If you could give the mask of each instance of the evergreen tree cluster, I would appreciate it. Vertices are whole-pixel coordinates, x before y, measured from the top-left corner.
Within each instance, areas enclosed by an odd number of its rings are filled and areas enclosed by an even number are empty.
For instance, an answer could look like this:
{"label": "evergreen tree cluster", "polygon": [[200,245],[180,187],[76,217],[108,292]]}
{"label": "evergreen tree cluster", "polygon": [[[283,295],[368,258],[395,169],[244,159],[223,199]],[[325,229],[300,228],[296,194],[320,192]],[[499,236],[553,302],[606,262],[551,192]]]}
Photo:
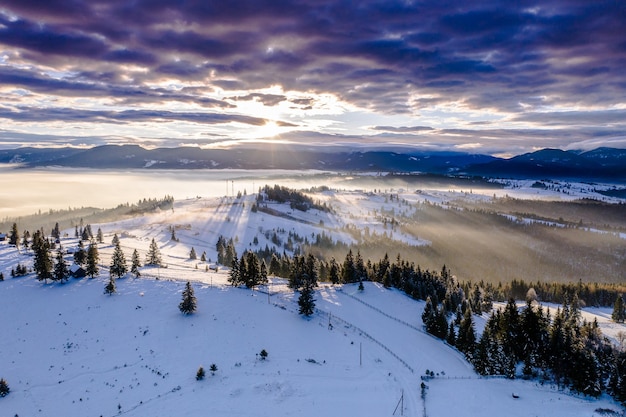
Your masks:
{"label": "evergreen tree cluster", "polygon": [[581,319],[579,298],[575,295],[560,308],[553,317],[539,305],[535,305],[529,298],[521,312],[514,299],[510,299],[504,309],[492,312],[479,340],[477,340],[472,317],[472,310],[468,300],[463,300],[457,309],[453,319],[448,323],[448,315],[444,302],[440,305],[429,295],[422,317],[426,330],[461,351],[481,375],[502,375],[512,379],[519,376],[517,370],[522,367],[522,377],[548,380],[586,395],[597,396],[606,391],[612,394],[619,400],[626,403],[626,354],[613,346],[611,342],[601,334],[597,321],[587,322]]}
{"label": "evergreen tree cluster", "polygon": [[240,259],[235,258],[232,263],[231,269],[228,280],[229,283],[234,286],[244,285],[248,288],[253,288],[259,285],[265,284],[268,282],[267,273],[267,267],[264,260],[260,261],[255,252],[247,251],[242,254]]}
{"label": "evergreen tree cluster", "polygon": [[140,200],[135,204],[129,205],[128,203],[117,207],[119,208],[124,206],[129,208],[128,214],[134,215],[141,214],[148,212],[156,211],[161,210],[173,210],[174,204],[174,196],[165,195],[162,199],[145,199]]}
{"label": "evergreen tree cluster", "polygon": [[541,306],[535,307],[529,300],[520,314],[514,300],[510,300],[504,310],[492,313],[481,338],[475,349],[473,364],[480,374],[502,374],[514,379],[517,364],[523,364],[523,374],[527,377],[542,377],[587,395],[598,396],[605,390],[615,392],[617,387],[609,382],[615,379],[617,370],[616,356],[618,353],[607,338],[602,337],[596,321],[589,323],[581,319],[578,297],[574,296],[570,302],[566,302],[552,317]]}
{"label": "evergreen tree cluster", "polygon": [[283,186],[275,185],[272,187],[266,184],[261,190],[257,198],[257,203],[259,204],[264,201],[275,201],[281,203],[289,202],[291,208],[301,211],[306,211],[312,208],[322,211],[330,211],[330,209],[325,203],[321,204],[319,202],[315,202],[308,196],[299,191],[293,190]]}
{"label": "evergreen tree cluster", "polygon": [[216,244],[217,258],[217,263],[229,267],[233,267],[233,262],[237,260],[237,254],[234,243],[232,238],[227,240],[221,235],[220,235]]}
{"label": "evergreen tree cluster", "polygon": [[[16,277],[25,276],[28,272],[28,268],[24,265],[20,263],[18,263],[16,267],[11,269],[11,277]],[[3,278],[2,276],[2,279],[0,279],[1,281]]]}

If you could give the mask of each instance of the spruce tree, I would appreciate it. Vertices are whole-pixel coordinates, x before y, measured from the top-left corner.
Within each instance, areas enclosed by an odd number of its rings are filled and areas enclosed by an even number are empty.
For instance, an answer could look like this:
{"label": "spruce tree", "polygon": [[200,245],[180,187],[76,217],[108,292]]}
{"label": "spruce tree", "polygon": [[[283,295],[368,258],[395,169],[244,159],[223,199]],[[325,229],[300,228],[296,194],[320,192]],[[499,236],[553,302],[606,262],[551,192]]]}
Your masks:
{"label": "spruce tree", "polygon": [[24,249],[28,249],[29,248],[29,244],[30,234],[28,230],[25,230],[23,234],[22,245]]}
{"label": "spruce tree", "polygon": [[51,236],[55,238],[56,239],[60,239],[60,233],[59,224],[60,223],[56,222],[54,227],[51,232]]}
{"label": "spruce tree", "polygon": [[73,254],[74,262],[78,265],[83,266],[86,262],[87,257],[87,253],[84,247],[83,241],[79,240],[78,244],[78,248],[74,255]]}
{"label": "spruce tree", "polygon": [[37,231],[33,236],[33,242],[32,247],[34,254],[33,268],[37,276],[38,280],[46,282],[48,279],[52,279],[53,262],[50,256],[50,245],[48,239],[43,239],[41,231]]}
{"label": "spruce tree", "polygon": [[192,260],[196,260],[197,258],[197,257],[196,253],[195,248],[192,247],[192,248],[189,255],[189,259]]}
{"label": "spruce tree", "polygon": [[328,277],[332,284],[339,284],[341,275],[340,271],[339,266],[334,257],[330,259],[330,263]]}
{"label": "spruce tree", "polygon": [[224,265],[228,267],[231,267],[238,257],[237,252],[232,239],[230,239],[226,247],[225,252],[224,261]]}
{"label": "spruce tree", "polygon": [[218,369],[216,365],[216,364],[212,363],[209,369],[211,372],[213,376],[215,373]]}
{"label": "spruce tree", "polygon": [[98,266],[99,258],[99,254],[96,242],[92,242],[89,246],[87,252],[86,267],[86,271],[85,269],[86,274],[92,278],[99,274],[99,264]]}
{"label": "spruce tree", "polygon": [[467,358],[471,360],[475,348],[476,336],[473,323],[471,307],[467,306],[464,316],[460,324],[458,334],[456,341],[456,345],[459,350],[465,354]]}
{"label": "spruce tree", "polygon": [[622,294],[618,294],[617,298],[614,304],[612,315],[612,320],[618,323],[623,323],[626,319],[626,308],[624,300]]}
{"label": "spruce tree", "polygon": [[135,276],[133,277],[137,278],[141,276],[139,269],[142,265],[141,264],[140,258],[137,249],[134,249],[131,259],[131,268],[130,272]]}
{"label": "spruce tree", "polygon": [[69,270],[67,265],[64,259],[64,253],[63,249],[60,245],[57,251],[56,262],[54,267],[53,280],[62,282],[67,280],[69,276]]}
{"label": "spruce tree", "polygon": [[81,236],[81,240],[87,240],[91,239],[90,233],[90,229],[89,225],[83,229]]}
{"label": "spruce tree", "polygon": [[103,233],[101,229],[99,228],[98,228],[96,236],[96,239],[98,243],[103,243]]}
{"label": "spruce tree", "polygon": [[154,238],[153,238],[150,245],[147,255],[146,261],[146,265],[150,265],[157,266],[161,265],[161,256],[159,248]]}
{"label": "spruce tree", "polygon": [[342,282],[346,283],[350,283],[355,282],[357,273],[355,265],[354,256],[351,249],[350,249],[346,256],[343,264],[342,275]]}
{"label": "spruce tree", "polygon": [[16,223],[13,223],[9,237],[9,244],[14,246],[18,246],[19,242],[19,235]]}
{"label": "spruce tree", "polygon": [[128,272],[126,260],[125,256],[120,246],[119,239],[115,245],[110,267],[110,276],[117,279],[122,277]]}
{"label": "spruce tree", "polygon": [[179,309],[183,314],[187,315],[192,313],[196,311],[196,298],[194,294],[194,291],[189,281],[186,284],[185,289],[182,294],[182,300],[179,305]]}
{"label": "spruce tree", "polygon": [[200,366],[196,374],[196,380],[198,380],[199,381],[204,379],[205,375],[205,371],[203,367],[201,366]]}
{"label": "spruce tree", "polygon": [[315,307],[315,300],[313,297],[314,292],[313,285],[312,281],[306,277],[298,300],[299,310],[299,314],[306,316],[310,316],[314,313]]}
{"label": "spruce tree", "polygon": [[240,262],[235,258],[232,263],[231,265],[231,269],[229,272],[228,282],[233,286],[236,287],[240,285],[242,283],[240,271]]}
{"label": "spruce tree", "polygon": [[8,385],[8,384],[4,378],[0,378],[0,397],[4,397],[6,396],[10,393],[10,389]]}

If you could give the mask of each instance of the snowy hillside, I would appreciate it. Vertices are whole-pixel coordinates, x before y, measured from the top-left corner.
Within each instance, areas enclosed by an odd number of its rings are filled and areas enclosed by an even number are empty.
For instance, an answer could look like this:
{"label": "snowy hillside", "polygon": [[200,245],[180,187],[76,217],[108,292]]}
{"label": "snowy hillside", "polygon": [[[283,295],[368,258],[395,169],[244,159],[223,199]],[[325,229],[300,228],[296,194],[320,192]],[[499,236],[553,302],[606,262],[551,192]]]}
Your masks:
{"label": "snowy hillside", "polygon": [[[509,416],[599,416],[623,411],[611,398],[590,399],[531,382],[479,377],[458,352],[422,331],[421,317],[424,303],[369,282],[361,293],[355,285],[338,286],[322,285],[316,290],[317,312],[308,320],[297,314],[297,297],[280,278],[270,278],[270,285],[257,291],[228,287],[226,269],[215,272],[207,268],[216,259],[215,243],[219,235],[240,237],[237,250],[241,253],[257,237],[261,248],[270,242],[263,232],[281,227],[308,237],[322,225],[336,239],[350,242],[351,236],[344,232],[337,216],[315,210],[292,219],[287,205],[274,207],[285,212],[285,217],[250,212],[252,195],[234,204],[232,199],[194,199],[177,203],[175,209],[108,224],[91,225],[105,232],[105,243],[99,246],[103,269],[96,279],[71,279],[65,284],[42,284],[32,275],[11,279],[9,272],[19,262],[30,265],[32,255],[0,242],[0,268],[6,279],[0,283],[0,301],[5,317],[0,323],[0,378],[6,379],[12,392],[0,401],[0,416],[194,416],[217,415],[250,416],[374,416],[395,415],[461,416],[496,415],[505,410]],[[112,249],[110,242],[116,232],[128,259],[136,247],[143,257],[152,238],[158,243],[165,267],[143,267],[141,278],[118,279],[116,295],[103,295]],[[362,222],[375,208],[359,194],[348,196],[345,206],[355,205],[345,222]],[[192,281],[198,301],[198,313],[183,317],[177,307],[186,281]],[[213,260],[206,263],[187,259],[191,247]],[[427,369],[435,374],[422,391],[421,384]],[[195,375],[201,365],[208,373],[205,379],[197,382]],[[61,240],[66,249],[77,245],[74,237]],[[258,355],[264,348],[269,355],[266,361]],[[208,370],[212,363],[218,367],[214,375]],[[172,226],[179,241],[171,240]]]}
{"label": "snowy hillside", "polygon": [[[619,409],[611,400],[587,400],[532,383],[478,378],[458,353],[417,329],[422,305],[399,293],[368,284],[362,294],[352,285],[342,289],[323,286],[317,294],[319,311],[309,321],[297,315],[293,296],[275,279],[269,304],[267,294],[223,286],[225,274],[217,273],[213,285],[195,284],[199,310],[194,316],[182,316],[177,309],[183,282],[128,278],[118,281],[118,295],[103,295],[104,279],[72,280],[63,285],[43,285],[28,277],[1,282],[0,298],[5,311],[13,312],[2,323],[0,371],[11,387],[10,395],[0,400],[6,415],[132,415],[136,416],[211,415],[271,416],[277,414],[302,416],[391,415],[404,392],[404,413],[421,416],[425,406],[429,416],[445,416],[455,407],[453,415],[478,415],[463,410],[473,410],[492,415],[507,407],[510,415],[591,416],[598,408]],[[438,375],[427,383],[426,403],[420,397],[420,377],[428,368]],[[195,373],[200,365],[207,369],[206,380],[196,382]],[[257,354],[264,348],[270,354],[264,362]],[[449,400],[452,391],[460,400],[456,407]],[[214,362],[218,369],[212,376],[207,368]],[[511,398],[514,391],[520,398]]]}

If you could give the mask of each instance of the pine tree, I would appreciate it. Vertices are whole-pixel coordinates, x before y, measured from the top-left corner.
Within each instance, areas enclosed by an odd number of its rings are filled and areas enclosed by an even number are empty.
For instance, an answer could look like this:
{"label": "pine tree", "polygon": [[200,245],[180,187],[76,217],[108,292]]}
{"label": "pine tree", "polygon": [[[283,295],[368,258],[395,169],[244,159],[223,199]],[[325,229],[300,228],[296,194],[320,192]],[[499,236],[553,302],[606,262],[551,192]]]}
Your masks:
{"label": "pine tree", "polygon": [[225,265],[225,261],[226,243],[225,238],[221,235],[220,235],[216,244],[217,259],[217,263],[220,264]]}
{"label": "pine tree", "polygon": [[85,264],[87,257],[87,253],[84,247],[83,241],[79,240],[78,244],[78,248],[76,252],[75,252],[73,256],[75,264],[82,266]]}
{"label": "pine tree", "polygon": [[139,269],[142,265],[141,264],[140,258],[137,249],[134,249],[131,259],[131,268],[130,272],[135,276],[133,277],[137,278],[141,276]]}
{"label": "pine tree", "polygon": [[121,248],[118,240],[116,245],[115,245],[110,267],[110,276],[117,279],[123,277],[128,271],[127,266],[126,259],[123,252]]}
{"label": "pine tree", "polygon": [[9,237],[9,244],[14,246],[18,246],[19,242],[19,235],[16,223],[13,223],[11,231]]}
{"label": "pine tree", "polygon": [[618,294],[617,298],[614,304],[614,308],[612,314],[612,320],[618,323],[623,323],[626,319],[626,308],[624,300],[622,294]]}
{"label": "pine tree", "polygon": [[267,284],[269,281],[268,282],[267,266],[265,262],[265,260],[261,260],[260,269],[260,279],[259,284]]}
{"label": "pine tree", "polygon": [[92,242],[89,246],[87,251],[86,266],[86,271],[85,269],[86,274],[92,278],[99,274],[99,264],[98,266],[99,258],[99,254],[96,242]]}
{"label": "pine tree", "polygon": [[314,313],[315,307],[315,300],[313,297],[314,292],[312,283],[308,281],[304,284],[298,300],[299,310],[299,314],[306,316],[310,316]]}
{"label": "pine tree", "polygon": [[59,239],[60,237],[59,223],[57,222],[56,222],[54,227],[51,232],[51,236],[55,238],[55,239]]}
{"label": "pine tree", "polygon": [[451,346],[455,346],[456,344],[456,338],[454,322],[450,322],[446,339],[446,342]]}
{"label": "pine tree", "polygon": [[333,256],[330,261],[328,276],[329,279],[332,284],[338,284],[340,281],[341,274],[339,268],[339,266],[334,257]]}
{"label": "pine tree", "polygon": [[342,281],[345,283],[349,283],[356,282],[356,275],[357,273],[353,254],[351,248],[346,256],[343,264],[342,277]]}
{"label": "pine tree", "polygon": [[611,393],[616,399],[626,405],[626,351],[620,351],[615,353],[615,361],[611,371],[608,387]]}
{"label": "pine tree", "polygon": [[196,260],[197,258],[197,257],[196,253],[195,248],[192,247],[191,251],[190,252],[189,259],[192,260]]}
{"label": "pine tree", "polygon": [[90,233],[90,229],[89,224],[88,226],[84,228],[81,234],[81,240],[88,240],[91,238]]}
{"label": "pine tree", "polygon": [[64,259],[64,253],[63,249],[60,245],[57,251],[56,262],[54,267],[53,280],[62,282],[67,280],[69,276],[69,270],[67,265]]}
{"label": "pine tree", "polygon": [[198,370],[196,374],[196,380],[198,380],[199,381],[204,379],[205,375],[205,371],[203,367],[201,365]]}
{"label": "pine tree", "polygon": [[33,236],[33,242],[32,247],[34,254],[33,268],[37,276],[38,280],[47,282],[47,279],[52,279],[53,262],[50,256],[50,245],[48,239],[44,240],[40,231],[37,231]]}
{"label": "pine tree", "polygon": [[435,314],[435,307],[433,304],[430,296],[427,296],[426,303],[421,317],[424,325],[426,329],[426,331],[430,333],[429,329],[430,329],[434,320]]}
{"label": "pine tree", "polygon": [[456,345],[459,350],[465,354],[467,358],[471,360],[473,356],[475,347],[476,340],[476,336],[473,323],[471,307],[468,306],[465,311],[464,316],[460,324],[458,334],[456,341]]}
{"label": "pine tree", "polygon": [[226,247],[225,251],[224,262],[223,264],[228,267],[231,267],[238,257],[237,252],[235,248],[234,243],[232,239],[230,239],[227,246]]}
{"label": "pine tree", "polygon": [[23,234],[22,245],[24,249],[28,249],[29,248],[29,244],[30,234],[28,230],[25,230]]}
{"label": "pine tree", "polygon": [[154,238],[153,238],[150,245],[147,255],[146,260],[146,265],[152,265],[157,266],[161,265],[161,257],[159,248]]}
{"label": "pine tree", "polygon": [[98,243],[103,243],[103,233],[101,229],[99,227],[97,231],[96,239]]}
{"label": "pine tree", "polygon": [[113,238],[112,239],[112,246],[116,246],[120,244],[120,242],[119,238],[117,234],[114,234]]}
{"label": "pine tree", "polygon": [[0,397],[4,397],[6,396],[10,393],[10,389],[8,385],[8,384],[4,378],[0,378]]}
{"label": "pine tree", "polygon": [[216,366],[217,365],[213,363],[213,365],[212,363],[209,369],[211,371],[212,375],[214,375],[216,371],[217,373],[218,367]]}
{"label": "pine tree", "polygon": [[196,311],[196,298],[194,294],[194,291],[189,281],[186,284],[185,289],[182,294],[182,300],[179,305],[179,309],[182,313],[187,315],[192,313]]}
{"label": "pine tree", "polygon": [[105,285],[104,293],[108,295],[111,295],[116,292],[116,288],[115,279],[113,276],[110,276],[110,278],[106,286]]}

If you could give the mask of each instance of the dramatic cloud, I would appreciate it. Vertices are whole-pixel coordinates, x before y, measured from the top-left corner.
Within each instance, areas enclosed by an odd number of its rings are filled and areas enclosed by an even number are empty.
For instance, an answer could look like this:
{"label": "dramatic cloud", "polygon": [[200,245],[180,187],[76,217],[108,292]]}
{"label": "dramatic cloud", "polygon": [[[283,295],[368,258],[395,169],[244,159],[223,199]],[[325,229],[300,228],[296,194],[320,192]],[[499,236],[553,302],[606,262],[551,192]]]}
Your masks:
{"label": "dramatic cloud", "polygon": [[[624,144],[626,101],[626,30],[626,4],[618,1],[570,1],[560,0],[508,2],[495,1],[409,2],[399,0],[348,2],[332,0],[205,0],[177,1],[25,0],[0,6],[0,114],[9,130],[24,138],[46,131],[47,124],[61,120],[79,129],[90,123],[99,132],[105,122],[112,133],[102,136],[102,143],[128,136],[133,143],[139,137],[165,143],[211,143],[207,134],[229,139],[275,137],[307,143],[300,131],[335,139],[339,134],[347,146],[432,146],[487,152],[516,153],[547,145],[566,148],[581,144]],[[164,123],[176,123],[176,129],[167,130],[168,138],[153,133]],[[218,130],[202,131],[197,125],[212,125]],[[90,133],[88,143],[98,143]]]}

